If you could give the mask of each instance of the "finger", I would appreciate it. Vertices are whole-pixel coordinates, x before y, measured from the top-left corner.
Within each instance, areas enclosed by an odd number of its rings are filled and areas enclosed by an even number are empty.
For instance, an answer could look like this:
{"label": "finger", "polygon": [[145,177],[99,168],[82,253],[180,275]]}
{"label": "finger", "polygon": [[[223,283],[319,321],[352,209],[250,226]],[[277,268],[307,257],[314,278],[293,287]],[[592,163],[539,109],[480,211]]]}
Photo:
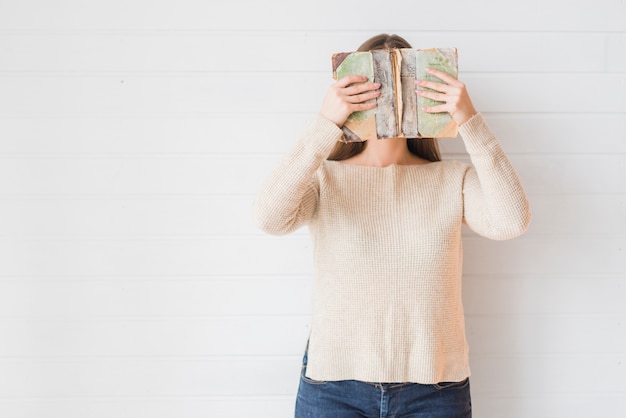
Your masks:
{"label": "finger", "polygon": [[455,84],[458,80],[449,74],[439,70],[433,68],[427,67],[426,70],[427,72],[443,81],[447,84]]}
{"label": "finger", "polygon": [[441,113],[446,112],[450,113],[450,106],[447,104],[441,104],[443,105],[432,106],[428,106],[422,107],[422,111],[426,112],[427,113]]}
{"label": "finger", "polygon": [[359,84],[351,86],[345,88],[345,94],[350,95],[357,95],[366,92],[376,90],[380,88],[380,83],[361,83],[363,84]]}
{"label": "finger", "polygon": [[435,91],[447,93],[451,91],[451,87],[446,84],[444,84],[432,81],[424,80],[416,80],[416,84],[424,88],[428,88]]}
{"label": "finger", "polygon": [[346,96],[346,100],[351,103],[359,103],[376,98],[376,97],[380,96],[381,92],[379,91],[372,91],[374,92],[369,92],[356,95]]}
{"label": "finger", "polygon": [[422,97],[430,99],[441,102],[446,102],[450,100],[450,96],[446,94],[421,90],[416,90],[417,94]]}
{"label": "finger", "polygon": [[350,75],[343,77],[335,83],[335,86],[338,87],[343,88],[355,83],[362,83],[368,80],[369,79],[365,76],[359,75]]}
{"label": "finger", "polygon": [[372,102],[367,102],[355,104],[351,106],[351,108],[352,112],[368,110],[376,107],[378,102],[374,101],[370,101]]}

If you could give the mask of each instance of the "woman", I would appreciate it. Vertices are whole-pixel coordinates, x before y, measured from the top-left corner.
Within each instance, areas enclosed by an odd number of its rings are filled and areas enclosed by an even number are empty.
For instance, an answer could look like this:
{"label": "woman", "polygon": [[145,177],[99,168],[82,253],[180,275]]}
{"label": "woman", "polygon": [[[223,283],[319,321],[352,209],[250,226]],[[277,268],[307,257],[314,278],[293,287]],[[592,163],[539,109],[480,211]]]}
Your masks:
{"label": "woman", "polygon": [[[499,240],[515,238],[526,230],[531,219],[528,201],[518,177],[498,141],[472,103],[464,84],[443,72],[428,71],[442,82],[416,81],[417,94],[443,103],[423,110],[427,112],[449,112],[457,124],[473,164],[440,160],[436,140],[394,138],[344,144],[341,127],[352,112],[375,108],[380,86],[360,76],[347,76],[330,85],[318,116],[271,174],[255,200],[254,211],[258,227],[270,234],[287,234],[307,224],[314,243],[314,275],[312,320],[296,403],[296,417],[335,418],[362,417],[471,417],[468,356],[461,291],[462,242],[461,231],[463,222],[483,237]],[[412,47],[400,36],[380,34],[362,44],[359,51]]]}

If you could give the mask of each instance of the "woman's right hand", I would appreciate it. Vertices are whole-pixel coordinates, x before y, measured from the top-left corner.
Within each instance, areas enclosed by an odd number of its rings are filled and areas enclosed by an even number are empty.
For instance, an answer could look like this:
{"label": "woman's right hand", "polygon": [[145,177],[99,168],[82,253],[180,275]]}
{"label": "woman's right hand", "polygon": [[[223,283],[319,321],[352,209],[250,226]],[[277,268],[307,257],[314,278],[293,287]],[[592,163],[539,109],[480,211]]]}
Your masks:
{"label": "woman's right hand", "polygon": [[350,114],[354,112],[368,110],[376,107],[377,103],[374,99],[380,95],[380,83],[373,83],[367,82],[367,76],[351,75],[340,79],[330,86],[324,99],[321,107],[320,114],[336,124],[338,127],[342,127]]}

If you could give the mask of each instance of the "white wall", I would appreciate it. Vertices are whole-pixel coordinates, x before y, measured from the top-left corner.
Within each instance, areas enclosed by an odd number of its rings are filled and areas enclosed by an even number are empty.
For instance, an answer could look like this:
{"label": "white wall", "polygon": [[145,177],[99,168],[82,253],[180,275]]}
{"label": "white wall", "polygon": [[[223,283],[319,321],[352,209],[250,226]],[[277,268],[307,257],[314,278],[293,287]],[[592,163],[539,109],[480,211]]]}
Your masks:
{"label": "white wall", "polygon": [[[418,47],[458,46],[461,77],[502,142],[523,179],[533,206],[534,221],[528,233],[516,240],[494,243],[467,232],[464,288],[473,375],[472,385],[475,416],[482,418],[618,416],[626,410],[626,2],[617,0],[392,2],[319,0],[312,2],[283,1],[129,0],[85,1],[3,0],[0,4],[0,416],[11,418],[72,418],[291,417],[308,320],[311,265],[309,240],[305,230],[280,238],[265,236],[252,225],[249,208],[261,181],[317,111],[330,78],[330,54],[354,49],[366,38],[380,32],[397,32]],[[447,158],[466,158],[461,140],[442,141]]]}

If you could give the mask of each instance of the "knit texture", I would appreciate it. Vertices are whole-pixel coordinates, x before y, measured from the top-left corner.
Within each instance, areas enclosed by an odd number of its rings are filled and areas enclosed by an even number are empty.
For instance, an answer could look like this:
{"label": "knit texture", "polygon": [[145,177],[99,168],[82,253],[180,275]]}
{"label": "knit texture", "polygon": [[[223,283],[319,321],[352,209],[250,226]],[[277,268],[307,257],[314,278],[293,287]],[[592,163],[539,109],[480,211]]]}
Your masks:
{"label": "knit texture", "polygon": [[451,160],[418,165],[392,165],[385,167],[357,166],[325,159],[343,133],[333,123],[320,116],[311,124],[293,148],[274,169],[256,198],[252,211],[260,229],[271,234],[287,234],[307,224],[314,244],[314,275],[312,320],[309,341],[307,376],[317,380],[328,381],[352,379],[370,382],[413,382],[426,384],[462,380],[470,375],[461,288],[462,266],[462,223],[466,224],[477,233],[488,238],[499,240],[514,238],[526,230],[530,221],[529,205],[521,182],[496,138],[479,113],[458,128],[473,164]]}

